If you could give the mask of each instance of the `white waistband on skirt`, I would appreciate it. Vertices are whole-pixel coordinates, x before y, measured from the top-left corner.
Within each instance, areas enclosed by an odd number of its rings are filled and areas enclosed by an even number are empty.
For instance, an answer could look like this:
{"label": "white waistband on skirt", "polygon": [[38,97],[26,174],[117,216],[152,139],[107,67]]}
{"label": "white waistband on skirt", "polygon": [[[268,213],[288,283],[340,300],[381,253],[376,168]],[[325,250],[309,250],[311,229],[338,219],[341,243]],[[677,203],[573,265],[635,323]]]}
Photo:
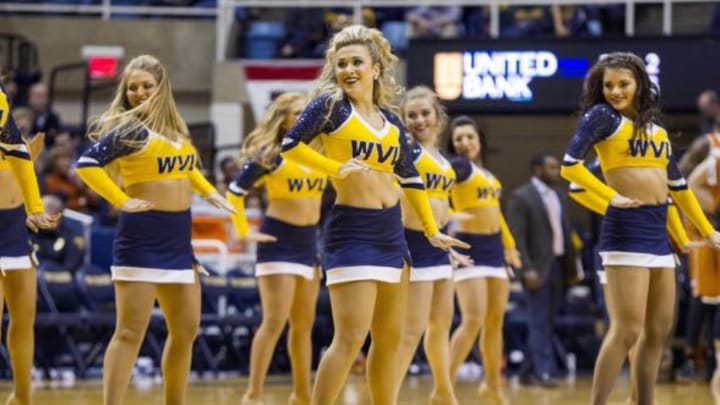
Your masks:
{"label": "white waistband on skirt", "polygon": [[19,270],[31,269],[34,263],[37,263],[37,260],[28,255],[23,256],[15,257],[0,257],[0,270],[4,271]]}
{"label": "white waistband on skirt", "polygon": [[261,263],[257,263],[255,267],[255,276],[257,277],[282,274],[295,275],[300,276],[308,280],[313,280],[317,274],[314,267],[298,263],[284,262],[263,262]]}
{"label": "white waistband on skirt", "polygon": [[656,255],[648,253],[643,253],[616,251],[602,251],[598,253],[602,259],[602,267],[613,266],[643,267],[650,268],[676,268],[676,259],[674,254],[660,255]]}
{"label": "white waistband on skirt", "polygon": [[392,283],[400,283],[403,269],[399,268],[382,266],[361,265],[357,266],[339,267],[327,270],[326,274],[327,278],[327,285],[337,284],[347,282],[367,280],[371,280]]}
{"label": "white waistband on skirt", "polygon": [[411,267],[410,278],[410,282],[419,282],[434,281],[453,278],[453,270],[451,265],[437,265],[439,266],[419,267]]}
{"label": "white waistband on skirt", "polygon": [[153,283],[169,283],[192,284],[195,282],[195,269],[165,269],[124,266],[111,266],[112,280],[121,281],[146,282]]}
{"label": "white waistband on skirt", "polygon": [[465,267],[454,270],[454,281],[456,282],[469,279],[490,277],[493,278],[508,279],[507,270],[503,267],[479,266],[473,266],[471,267]]}

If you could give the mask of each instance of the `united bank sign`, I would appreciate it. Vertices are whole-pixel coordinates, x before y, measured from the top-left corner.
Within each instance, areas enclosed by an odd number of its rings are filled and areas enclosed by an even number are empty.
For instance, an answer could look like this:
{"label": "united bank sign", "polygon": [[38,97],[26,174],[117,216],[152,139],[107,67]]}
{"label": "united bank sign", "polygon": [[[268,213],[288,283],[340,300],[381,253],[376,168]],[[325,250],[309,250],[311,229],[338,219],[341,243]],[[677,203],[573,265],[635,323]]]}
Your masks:
{"label": "united bank sign", "polygon": [[534,81],[555,75],[558,70],[558,59],[552,52],[542,51],[466,51],[464,52],[439,52],[434,54],[434,87],[439,97],[445,100],[455,100],[460,98],[468,100],[505,100],[513,102],[524,102],[532,101],[534,96],[533,85]]}

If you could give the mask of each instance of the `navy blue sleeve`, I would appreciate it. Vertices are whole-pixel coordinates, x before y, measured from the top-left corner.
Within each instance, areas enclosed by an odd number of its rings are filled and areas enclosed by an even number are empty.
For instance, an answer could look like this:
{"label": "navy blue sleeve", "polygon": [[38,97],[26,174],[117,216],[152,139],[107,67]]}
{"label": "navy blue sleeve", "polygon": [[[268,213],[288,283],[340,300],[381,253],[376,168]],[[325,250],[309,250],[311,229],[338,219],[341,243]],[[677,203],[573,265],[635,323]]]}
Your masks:
{"label": "navy blue sleeve", "polygon": [[599,160],[595,159],[587,165],[588,170],[594,175],[600,179],[604,181],[604,175],[603,175]]}
{"label": "navy blue sleeve", "polygon": [[141,148],[136,143],[141,143],[147,140],[149,136],[148,132],[145,128],[141,128],[132,133],[120,135],[115,131],[111,132],[87,149],[79,158],[76,165],[77,168],[96,166],[103,167],[118,158],[124,156],[134,153]]}
{"label": "navy blue sleeve", "polygon": [[398,116],[390,112],[382,110],[382,112],[387,120],[398,128],[399,132],[399,157],[394,166],[394,173],[400,183],[401,187],[408,188],[425,189],[424,184],[414,164],[411,148],[406,135],[403,123]]}
{"label": "navy blue sleeve", "polygon": [[576,130],[571,139],[563,160],[563,165],[570,166],[582,161],[594,144],[613,134],[620,124],[622,119],[619,113],[606,103],[601,103],[593,106],[581,116]]}
{"label": "navy blue sleeve", "polygon": [[466,158],[458,156],[452,156],[449,160],[455,172],[456,176],[456,182],[460,183],[469,179],[472,173],[472,166],[470,161]]}
{"label": "navy blue sleeve", "polygon": [[29,150],[17,127],[12,115],[8,115],[4,128],[0,128],[0,150],[7,155],[29,160],[31,159]]}
{"label": "navy blue sleeve", "polygon": [[[282,150],[283,152],[293,148],[300,142],[309,143],[316,137],[322,133],[326,133],[335,129],[338,124],[338,120],[342,119],[337,112],[343,103],[343,100],[336,102],[328,121],[328,110],[330,101],[329,97],[321,96],[311,101],[306,107],[294,125],[285,136],[282,142]],[[347,118],[349,114],[344,117]]]}
{"label": "navy blue sleeve", "polygon": [[670,155],[667,168],[668,186],[671,191],[676,191],[688,189],[688,185],[686,180],[683,175],[678,166],[674,155]]}
{"label": "navy blue sleeve", "polygon": [[243,196],[247,194],[247,193],[259,179],[270,172],[267,168],[261,165],[251,158],[246,161],[237,175],[229,185],[228,190],[235,195]]}
{"label": "navy blue sleeve", "polygon": [[422,148],[419,143],[415,142],[411,142],[413,143],[410,143],[410,157],[412,162],[416,162],[419,157],[421,156],[422,152]]}

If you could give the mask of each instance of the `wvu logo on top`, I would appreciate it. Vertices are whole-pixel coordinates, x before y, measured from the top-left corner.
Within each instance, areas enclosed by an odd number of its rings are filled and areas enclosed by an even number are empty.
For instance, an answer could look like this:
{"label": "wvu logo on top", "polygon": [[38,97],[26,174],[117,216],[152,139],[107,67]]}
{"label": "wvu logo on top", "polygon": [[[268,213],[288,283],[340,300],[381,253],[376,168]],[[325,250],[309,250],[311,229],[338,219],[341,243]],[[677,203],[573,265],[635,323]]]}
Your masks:
{"label": "wvu logo on top", "polygon": [[196,158],[194,154],[189,154],[185,155],[181,155],[157,157],[158,169],[159,174],[174,172],[177,166],[177,171],[190,171],[194,166],[195,168]]}
{"label": "wvu logo on top", "polygon": [[319,191],[324,191],[325,178],[317,178],[313,180],[309,178],[287,178],[289,190],[292,192],[299,192],[303,191],[303,186],[307,186],[307,191],[312,191],[316,189]]}
{"label": "wvu logo on top", "polygon": [[671,147],[669,141],[664,141],[656,142],[652,140],[642,139],[632,139],[628,140],[630,151],[630,155],[633,157],[647,157],[650,152],[654,158],[660,158],[662,157],[669,158],[671,153]]}
{"label": "wvu logo on top", "polygon": [[435,173],[426,173],[425,186],[428,189],[441,189],[442,191],[446,191],[450,189],[454,185],[455,181],[454,179]]}
{"label": "wvu logo on top", "polygon": [[390,160],[390,165],[394,166],[399,159],[400,155],[400,151],[399,146],[384,146],[380,143],[360,140],[351,140],[352,154],[352,158],[357,158],[359,157],[363,160],[367,161],[376,154],[378,163],[382,164],[389,160]]}
{"label": "wvu logo on top", "polygon": [[486,187],[482,187],[477,189],[477,198],[482,200],[493,199],[500,199],[502,190],[499,188]]}

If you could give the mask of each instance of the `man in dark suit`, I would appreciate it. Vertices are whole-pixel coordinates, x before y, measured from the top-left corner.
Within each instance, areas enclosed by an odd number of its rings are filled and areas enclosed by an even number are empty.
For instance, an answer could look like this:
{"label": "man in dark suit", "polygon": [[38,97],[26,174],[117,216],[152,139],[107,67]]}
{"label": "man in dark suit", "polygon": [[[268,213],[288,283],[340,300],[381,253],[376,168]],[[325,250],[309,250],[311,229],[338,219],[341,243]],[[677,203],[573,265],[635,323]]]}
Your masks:
{"label": "man in dark suit", "polygon": [[531,159],[531,169],[533,176],[529,182],[515,190],[509,200],[507,220],[522,258],[522,268],[518,271],[527,297],[528,333],[528,344],[530,355],[524,370],[528,375],[521,375],[523,383],[530,379],[546,387],[556,386],[552,376],[556,373],[556,363],[553,349],[554,319],[564,296],[564,283],[577,281],[578,271],[574,250],[571,240],[571,229],[563,194],[554,189],[560,182],[560,166],[558,158],[542,152]]}

